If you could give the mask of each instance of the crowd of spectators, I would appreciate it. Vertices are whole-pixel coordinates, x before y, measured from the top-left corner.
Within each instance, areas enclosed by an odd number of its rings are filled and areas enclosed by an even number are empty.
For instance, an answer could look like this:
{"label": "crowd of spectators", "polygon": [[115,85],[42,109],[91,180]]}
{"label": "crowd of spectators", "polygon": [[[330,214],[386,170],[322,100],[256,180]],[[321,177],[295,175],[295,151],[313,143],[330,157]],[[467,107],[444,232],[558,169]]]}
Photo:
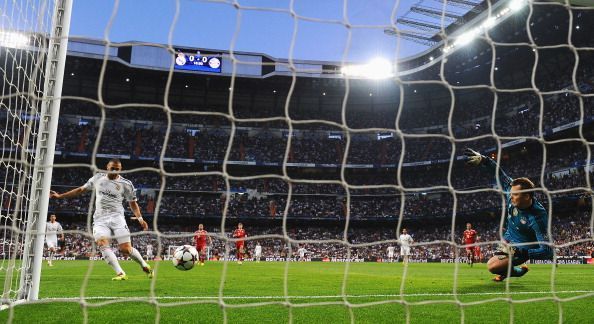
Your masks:
{"label": "crowd of spectators", "polygon": [[[348,228],[345,242],[344,227],[325,227],[318,225],[302,226],[288,223],[286,230],[287,236],[283,236],[283,227],[255,225],[244,223],[248,236],[246,243],[248,254],[252,253],[257,242],[263,247],[263,258],[294,257],[299,247],[304,247],[307,251],[307,256],[311,258],[346,258],[349,254],[351,258],[386,259],[388,246],[398,246],[396,228],[369,227],[352,225]],[[411,251],[413,259],[434,259],[463,257],[462,240],[462,233],[465,228],[465,221],[459,220],[452,229],[451,222],[433,223],[406,223],[402,226],[406,228],[415,241]],[[590,220],[591,215],[579,213],[569,217],[553,218],[551,231],[557,257],[573,257],[592,256],[594,245],[592,238]],[[162,257],[171,252],[171,247],[187,244],[193,244],[193,232],[197,226],[188,226],[168,224],[162,224],[159,228],[159,234],[144,234],[140,232],[133,232],[133,245],[145,256],[147,246],[152,244],[155,256],[159,251]],[[96,254],[86,224],[80,223],[69,224],[62,222],[63,227],[67,231],[64,249],[60,253],[65,256],[89,256]],[[492,256],[494,245],[500,242],[500,227],[498,217],[473,222],[473,226],[478,232],[478,242],[485,260]],[[214,242],[209,248],[212,258],[221,258],[227,251],[234,254],[234,244],[230,241],[232,228],[228,228],[222,234],[218,225],[206,226]]]}

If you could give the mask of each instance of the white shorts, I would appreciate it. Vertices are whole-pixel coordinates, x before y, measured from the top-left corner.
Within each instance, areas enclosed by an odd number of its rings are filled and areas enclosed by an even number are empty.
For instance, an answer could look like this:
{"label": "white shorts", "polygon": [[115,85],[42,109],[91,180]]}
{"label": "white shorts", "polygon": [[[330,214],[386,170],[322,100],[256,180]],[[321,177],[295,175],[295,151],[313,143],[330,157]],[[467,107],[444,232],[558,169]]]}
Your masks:
{"label": "white shorts", "polygon": [[409,256],[410,254],[410,247],[401,247],[400,252],[401,256]]}
{"label": "white shorts", "polygon": [[102,238],[106,238],[111,239],[113,238],[117,240],[118,244],[128,243],[131,242],[130,236],[130,232],[123,215],[119,213],[114,213],[110,215],[103,214],[101,218],[94,220],[93,225],[93,236],[96,241]]}
{"label": "white shorts", "polygon": [[393,258],[394,257],[394,253],[392,252],[390,253],[388,253],[388,258]]}
{"label": "white shorts", "polygon": [[55,239],[47,239],[46,237],[46,244],[48,248],[56,248],[57,246],[57,238]]}
{"label": "white shorts", "polygon": [[261,257],[261,251],[260,253],[256,253],[254,254],[256,258],[257,257]]}

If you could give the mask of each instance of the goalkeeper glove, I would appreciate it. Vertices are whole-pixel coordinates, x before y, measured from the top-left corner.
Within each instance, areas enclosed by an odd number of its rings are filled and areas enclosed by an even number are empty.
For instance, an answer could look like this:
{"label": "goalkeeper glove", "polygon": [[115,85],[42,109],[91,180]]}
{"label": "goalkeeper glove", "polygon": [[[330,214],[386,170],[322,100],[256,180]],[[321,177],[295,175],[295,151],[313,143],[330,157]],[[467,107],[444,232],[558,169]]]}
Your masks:
{"label": "goalkeeper glove", "polygon": [[470,165],[477,166],[481,164],[485,157],[478,152],[475,151],[467,147],[464,151],[464,155],[466,159],[466,164]]}
{"label": "goalkeeper glove", "polygon": [[528,251],[527,249],[523,249],[505,244],[504,244],[499,243],[497,247],[495,253],[494,251],[494,255],[499,256],[506,256],[510,258],[524,259],[528,259]]}

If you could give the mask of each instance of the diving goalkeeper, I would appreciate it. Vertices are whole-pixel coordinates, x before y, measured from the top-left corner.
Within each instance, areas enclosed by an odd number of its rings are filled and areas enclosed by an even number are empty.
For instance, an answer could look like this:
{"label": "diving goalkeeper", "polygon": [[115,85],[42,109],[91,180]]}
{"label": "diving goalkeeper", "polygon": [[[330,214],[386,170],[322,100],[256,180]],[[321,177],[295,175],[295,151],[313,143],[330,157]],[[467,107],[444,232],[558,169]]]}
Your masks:
{"label": "diving goalkeeper", "polygon": [[[507,276],[520,277],[526,274],[529,269],[524,263],[530,259],[549,259],[553,257],[553,249],[548,245],[549,239],[547,233],[548,215],[546,210],[534,196],[532,191],[527,191],[535,188],[535,184],[526,177],[512,179],[499,167],[499,180],[505,194],[506,202],[506,221],[505,226],[506,230],[503,236],[504,244],[500,244],[494,256],[487,262],[488,270],[497,276],[492,280],[502,282]],[[468,165],[481,166],[493,171],[497,169],[497,162],[471,149],[466,149],[464,153]],[[512,266],[508,273],[509,262],[511,258]]]}

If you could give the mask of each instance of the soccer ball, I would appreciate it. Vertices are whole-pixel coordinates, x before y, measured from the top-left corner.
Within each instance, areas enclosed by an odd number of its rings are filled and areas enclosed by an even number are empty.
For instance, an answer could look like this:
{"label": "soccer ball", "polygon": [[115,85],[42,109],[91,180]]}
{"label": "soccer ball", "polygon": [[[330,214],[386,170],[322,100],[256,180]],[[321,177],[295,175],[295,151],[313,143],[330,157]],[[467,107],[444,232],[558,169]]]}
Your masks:
{"label": "soccer ball", "polygon": [[193,246],[188,245],[184,245],[179,247],[174,251],[172,261],[173,265],[179,270],[183,270],[184,271],[192,269],[199,257],[198,252]]}

